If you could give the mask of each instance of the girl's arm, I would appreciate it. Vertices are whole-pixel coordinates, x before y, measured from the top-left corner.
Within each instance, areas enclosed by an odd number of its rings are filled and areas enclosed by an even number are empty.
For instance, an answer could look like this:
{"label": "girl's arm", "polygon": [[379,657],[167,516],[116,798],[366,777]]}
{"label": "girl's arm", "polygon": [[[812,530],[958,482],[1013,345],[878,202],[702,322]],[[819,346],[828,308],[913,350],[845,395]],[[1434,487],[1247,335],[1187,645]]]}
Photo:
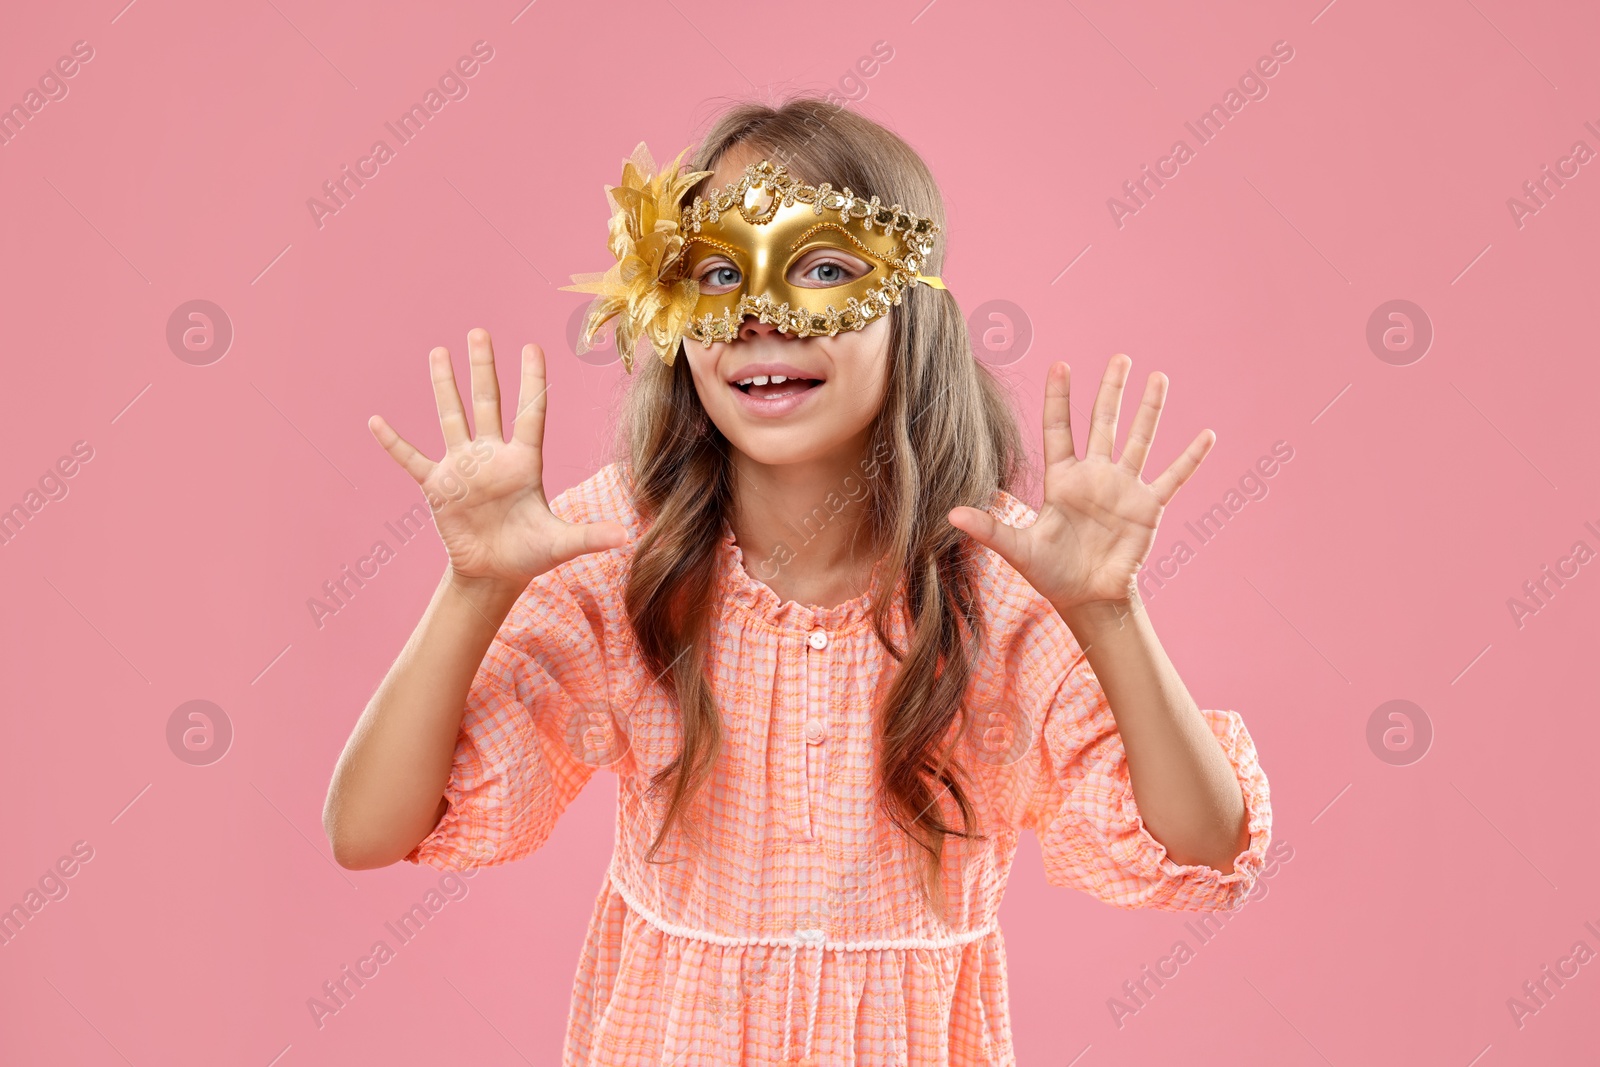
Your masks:
{"label": "girl's arm", "polygon": [[1178,864],[1203,864],[1226,874],[1233,874],[1233,860],[1251,845],[1242,790],[1224,752],[1165,652],[1137,595],[1125,601],[1098,601],[1057,610],[1078,641],[1106,695],[1123,742],[1137,806],[1147,828]]}
{"label": "girl's arm", "polygon": [[522,589],[521,583],[462,577],[447,567],[423,616],[360,717],[338,761],[325,803],[324,824],[337,863],[351,869],[382,867],[401,859],[436,826],[448,807],[443,796],[470,686],[487,650]]}
{"label": "girl's arm", "polygon": [[498,387],[489,333],[475,328],[468,337],[476,437],[470,433],[447,350],[434,348],[429,363],[447,453],[438,464],[426,458],[376,415],[368,424],[380,444],[423,488],[450,562],[423,617],[357,723],[335,768],[324,810],[324,826],[337,861],[349,869],[383,866],[401,860],[437,825],[447,810],[444,794],[470,688],[480,664],[514,604],[533,579],[583,554],[622,546],[627,533],[618,522],[568,523],[551,512],[541,483],[546,384],[542,349],[532,343],[523,349],[521,395],[511,438],[503,441]]}
{"label": "girl's arm", "polygon": [[1093,408],[1085,456],[1077,457],[1071,429],[1070,369],[1059,361],[1049,368],[1044,406],[1044,500],[1032,525],[1017,530],[976,507],[953,508],[949,521],[1006,559],[1056,610],[1081,645],[1112,709],[1123,742],[1138,807],[1152,834],[1180,864],[1197,862],[1231,874],[1234,857],[1250,844],[1243,794],[1223,750],[1162,649],[1140,601],[1135,578],[1153,543],[1163,509],[1203,461],[1216,437],[1204,430],[1166,471],[1147,485],[1141,477],[1165,399],[1167,378],[1152,373],[1120,459],[1112,459],[1118,413],[1132,360],[1120,352],[1109,361]]}

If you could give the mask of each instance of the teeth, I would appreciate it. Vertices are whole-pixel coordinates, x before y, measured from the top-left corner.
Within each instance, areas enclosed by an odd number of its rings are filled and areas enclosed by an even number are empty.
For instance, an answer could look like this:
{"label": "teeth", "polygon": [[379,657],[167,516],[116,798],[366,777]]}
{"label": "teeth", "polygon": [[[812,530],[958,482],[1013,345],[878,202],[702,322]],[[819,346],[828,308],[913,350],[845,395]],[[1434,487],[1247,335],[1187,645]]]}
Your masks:
{"label": "teeth", "polygon": [[780,384],[790,380],[801,380],[783,375],[759,375],[748,378],[736,380],[732,383],[737,386],[764,385],[769,383]]}

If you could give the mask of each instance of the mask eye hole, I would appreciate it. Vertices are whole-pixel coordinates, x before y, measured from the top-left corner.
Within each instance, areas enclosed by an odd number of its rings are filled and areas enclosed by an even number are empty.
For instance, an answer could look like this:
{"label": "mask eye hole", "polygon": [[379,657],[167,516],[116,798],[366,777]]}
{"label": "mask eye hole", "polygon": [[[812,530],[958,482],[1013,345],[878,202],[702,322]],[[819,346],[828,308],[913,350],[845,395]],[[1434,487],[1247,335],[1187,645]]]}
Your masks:
{"label": "mask eye hole", "polygon": [[830,288],[850,283],[872,272],[875,266],[857,256],[833,247],[810,249],[800,257],[789,270],[788,281],[793,285],[805,288]]}
{"label": "mask eye hole", "polygon": [[725,256],[718,255],[707,258],[695,267],[694,277],[702,294],[715,295],[727,293],[737,288],[743,279],[740,270]]}

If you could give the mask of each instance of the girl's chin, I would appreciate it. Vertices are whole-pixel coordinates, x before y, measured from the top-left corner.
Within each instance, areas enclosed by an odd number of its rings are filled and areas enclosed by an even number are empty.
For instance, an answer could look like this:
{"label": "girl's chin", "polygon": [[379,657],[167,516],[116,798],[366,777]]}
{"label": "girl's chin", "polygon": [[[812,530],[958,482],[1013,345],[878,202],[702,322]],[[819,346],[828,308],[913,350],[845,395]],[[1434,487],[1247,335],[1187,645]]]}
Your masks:
{"label": "girl's chin", "polygon": [[[856,428],[831,422],[824,425],[809,422],[751,427],[747,424],[732,426],[732,433],[725,434],[729,451],[742,461],[766,468],[799,468],[818,466],[832,473],[843,457],[850,457],[864,439],[865,427]],[[852,459],[846,462],[852,468],[856,468],[856,461]]]}

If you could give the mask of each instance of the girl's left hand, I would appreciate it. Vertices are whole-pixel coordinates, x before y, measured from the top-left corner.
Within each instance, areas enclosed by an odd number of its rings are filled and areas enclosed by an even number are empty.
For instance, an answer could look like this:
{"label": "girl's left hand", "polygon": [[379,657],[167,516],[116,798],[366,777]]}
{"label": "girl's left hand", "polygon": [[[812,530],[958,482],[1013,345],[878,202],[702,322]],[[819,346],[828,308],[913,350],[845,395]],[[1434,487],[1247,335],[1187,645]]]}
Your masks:
{"label": "girl's left hand", "polygon": [[1200,465],[1216,439],[1209,429],[1202,431],[1175,462],[1152,483],[1142,482],[1141,473],[1154,437],[1168,382],[1164,374],[1152,372],[1120,461],[1111,459],[1119,409],[1132,360],[1120,352],[1109,361],[1094,405],[1086,456],[1077,459],[1071,429],[1069,394],[1070,367],[1059,361],[1049,368],[1044,406],[1044,500],[1031,527],[1017,529],[974,507],[957,507],[950,512],[948,521],[1003,557],[1061,612],[1097,601],[1127,602],[1137,594],[1136,577],[1152,546],[1164,507]]}

